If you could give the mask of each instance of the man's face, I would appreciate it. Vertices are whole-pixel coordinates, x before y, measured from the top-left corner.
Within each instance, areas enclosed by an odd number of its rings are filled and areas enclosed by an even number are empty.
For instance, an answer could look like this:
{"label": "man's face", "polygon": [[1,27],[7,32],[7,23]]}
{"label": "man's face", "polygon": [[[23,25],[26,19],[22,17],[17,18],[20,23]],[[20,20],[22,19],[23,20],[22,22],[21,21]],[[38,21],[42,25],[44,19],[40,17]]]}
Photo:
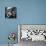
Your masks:
{"label": "man's face", "polygon": [[13,16],[15,16],[16,12],[15,14],[15,11],[12,11]]}

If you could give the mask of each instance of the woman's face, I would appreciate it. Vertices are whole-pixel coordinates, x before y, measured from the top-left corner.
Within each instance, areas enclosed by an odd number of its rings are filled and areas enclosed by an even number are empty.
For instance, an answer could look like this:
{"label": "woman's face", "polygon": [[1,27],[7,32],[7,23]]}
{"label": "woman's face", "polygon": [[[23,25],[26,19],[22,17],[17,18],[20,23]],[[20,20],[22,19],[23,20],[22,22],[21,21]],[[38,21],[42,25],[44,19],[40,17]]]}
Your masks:
{"label": "woman's face", "polygon": [[11,10],[8,10],[7,15],[10,16],[12,15]]}
{"label": "woman's face", "polygon": [[13,14],[10,12],[6,13],[10,16]]}

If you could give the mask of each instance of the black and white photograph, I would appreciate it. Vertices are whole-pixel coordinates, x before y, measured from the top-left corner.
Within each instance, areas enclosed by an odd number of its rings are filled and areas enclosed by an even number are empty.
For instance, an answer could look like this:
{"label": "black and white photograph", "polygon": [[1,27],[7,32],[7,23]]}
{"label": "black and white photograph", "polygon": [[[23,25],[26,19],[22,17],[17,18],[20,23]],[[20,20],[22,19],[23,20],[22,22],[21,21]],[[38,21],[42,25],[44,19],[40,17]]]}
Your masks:
{"label": "black and white photograph", "polygon": [[16,11],[16,7],[5,7],[5,18],[16,18],[17,16]]}
{"label": "black and white photograph", "polygon": [[21,31],[17,33],[20,33],[19,37],[20,36],[19,38],[20,46],[31,46],[33,43],[33,46],[34,46],[34,44],[38,45],[36,44],[40,45],[41,42],[41,44],[45,42],[46,42],[46,25],[36,25],[32,24],[34,25],[28,24],[20,24],[18,27],[18,31]]}

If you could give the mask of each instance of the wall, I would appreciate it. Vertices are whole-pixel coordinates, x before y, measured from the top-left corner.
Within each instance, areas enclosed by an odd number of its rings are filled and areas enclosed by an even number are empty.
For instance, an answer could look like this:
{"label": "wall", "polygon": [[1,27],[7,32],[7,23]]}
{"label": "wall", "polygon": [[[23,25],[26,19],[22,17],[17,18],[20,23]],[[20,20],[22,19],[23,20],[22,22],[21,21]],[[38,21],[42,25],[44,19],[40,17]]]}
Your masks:
{"label": "wall", "polygon": [[[46,0],[0,0],[0,44],[3,43],[5,44],[6,43],[7,45],[8,41],[7,37],[9,33],[10,32],[12,31],[13,33],[13,31],[17,33],[18,32],[17,25],[18,24],[46,24]],[[7,7],[10,6],[15,6],[17,9],[17,19],[5,19],[5,9],[6,5]],[[17,43],[17,40],[16,41]]]}

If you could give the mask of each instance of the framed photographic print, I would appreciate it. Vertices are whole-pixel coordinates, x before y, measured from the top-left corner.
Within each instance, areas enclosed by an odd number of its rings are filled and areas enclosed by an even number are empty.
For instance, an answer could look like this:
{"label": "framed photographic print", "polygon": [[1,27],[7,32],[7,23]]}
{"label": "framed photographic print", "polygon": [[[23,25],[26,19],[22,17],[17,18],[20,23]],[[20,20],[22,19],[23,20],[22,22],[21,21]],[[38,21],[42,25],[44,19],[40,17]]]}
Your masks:
{"label": "framed photographic print", "polygon": [[[24,40],[22,39],[26,40],[37,41],[46,41],[46,25],[38,25],[34,24],[36,25],[32,24],[33,25],[29,24],[31,25],[27,24],[20,24],[18,28],[18,29],[20,32],[20,40]],[[20,28],[20,29],[19,30],[19,28]]]}
{"label": "framed photographic print", "polygon": [[16,11],[16,7],[5,7],[5,18],[16,18],[17,16]]}

